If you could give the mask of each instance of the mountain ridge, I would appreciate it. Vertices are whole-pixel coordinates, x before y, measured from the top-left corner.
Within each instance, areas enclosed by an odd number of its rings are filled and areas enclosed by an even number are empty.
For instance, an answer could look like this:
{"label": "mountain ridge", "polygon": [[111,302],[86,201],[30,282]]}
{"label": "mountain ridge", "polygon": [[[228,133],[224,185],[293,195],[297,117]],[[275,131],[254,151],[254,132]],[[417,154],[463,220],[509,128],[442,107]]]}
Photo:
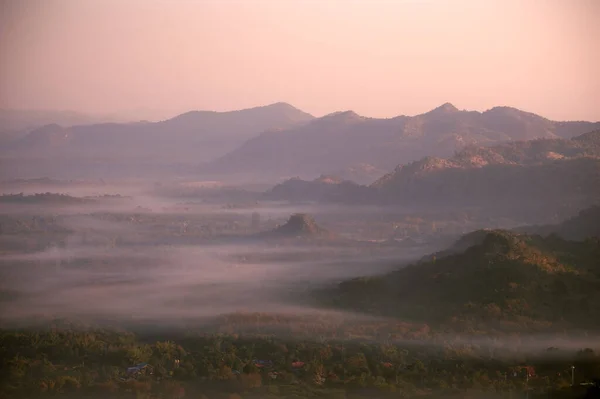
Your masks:
{"label": "mountain ridge", "polygon": [[[62,127],[57,124],[46,125],[0,146],[0,154],[13,169],[29,171],[27,177],[47,175],[46,171],[56,170],[51,177],[89,177],[89,172],[96,173],[100,169],[109,170],[110,174],[153,173],[155,169],[171,170],[185,166],[192,167],[231,151],[246,140],[265,131],[288,128],[312,120],[312,116],[286,103],[276,103],[266,106],[229,112],[191,111],[163,121],[136,123],[103,123]],[[70,176],[75,171],[78,175]]]}
{"label": "mountain ridge", "polygon": [[327,184],[320,180],[290,179],[276,185],[264,194],[266,199],[331,203],[385,205],[400,206],[469,207],[476,206],[495,214],[523,218],[533,221],[560,215],[571,215],[579,209],[600,203],[600,131],[594,131],[569,139],[543,139],[505,143],[490,147],[472,146],[456,153],[453,157],[443,158],[428,156],[413,162],[399,165],[391,172],[386,174],[367,186],[342,179],[334,184]]}
{"label": "mountain ridge", "polygon": [[585,158],[600,159],[600,129],[574,137],[570,140],[558,139],[543,139],[511,142],[488,147],[476,146],[469,146],[458,152],[451,158],[442,158],[427,156],[419,160],[406,164],[400,164],[391,172],[383,176],[370,186],[384,189],[396,180],[407,180],[434,170],[480,168],[493,165],[505,165],[524,166],[549,164],[558,160],[581,159]]}
{"label": "mountain ridge", "polygon": [[556,122],[534,114],[509,107],[495,107],[483,112],[460,110],[450,103],[446,103],[428,112],[413,116],[400,116],[392,118],[368,118],[351,111],[336,112],[317,118],[305,124],[281,131],[279,135],[264,133],[248,140],[238,148],[205,166],[202,171],[215,174],[224,174],[241,172],[270,174],[276,177],[295,175],[305,178],[313,178],[323,173],[330,174],[358,164],[368,164],[377,169],[390,170],[399,164],[418,160],[424,156],[445,157],[470,145],[485,146],[518,140],[570,138],[600,128],[600,122]]}

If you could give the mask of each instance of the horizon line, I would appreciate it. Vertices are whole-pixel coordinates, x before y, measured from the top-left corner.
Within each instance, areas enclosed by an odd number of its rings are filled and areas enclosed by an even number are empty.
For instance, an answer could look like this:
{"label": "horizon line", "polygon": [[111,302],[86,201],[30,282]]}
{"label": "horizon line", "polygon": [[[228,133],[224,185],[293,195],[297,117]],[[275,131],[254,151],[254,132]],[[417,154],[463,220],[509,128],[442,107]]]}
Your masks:
{"label": "horizon line", "polygon": [[[338,110],[323,114],[314,114],[296,106],[289,102],[281,100],[261,105],[252,106],[241,108],[217,110],[211,109],[190,109],[186,111],[176,111],[172,112],[164,111],[164,113],[170,113],[171,116],[148,119],[138,119],[129,117],[127,113],[135,113],[135,111],[90,112],[72,109],[34,108],[26,108],[0,107],[0,112],[38,112],[61,113],[71,113],[83,116],[97,118],[101,117],[113,119],[105,122],[125,123],[145,121],[155,123],[170,120],[186,114],[195,112],[218,113],[230,113],[270,107],[281,105],[285,105],[307,114],[316,119],[337,114],[350,112],[367,119],[392,119],[400,117],[412,117],[421,116],[446,106],[450,106],[454,108],[453,112],[473,112],[484,113],[499,108],[508,108],[538,116],[553,122],[583,122],[600,123],[600,120],[572,119],[553,119],[538,113],[526,110],[510,105],[496,105],[486,109],[470,109],[457,107],[454,103],[448,101],[419,113],[411,114],[406,114],[400,113],[393,116],[385,117],[373,117],[360,114],[352,109],[348,109]],[[163,111],[148,108],[143,110],[150,113],[162,113]]]}

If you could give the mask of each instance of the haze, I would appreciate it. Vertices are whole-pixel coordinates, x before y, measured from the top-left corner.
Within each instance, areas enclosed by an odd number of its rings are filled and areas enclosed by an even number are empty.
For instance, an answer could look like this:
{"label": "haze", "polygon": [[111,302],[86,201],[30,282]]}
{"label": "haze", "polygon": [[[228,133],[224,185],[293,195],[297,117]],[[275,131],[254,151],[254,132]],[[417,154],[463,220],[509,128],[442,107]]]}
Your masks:
{"label": "haze", "polygon": [[520,2],[516,1],[445,1],[441,0],[403,1],[175,1],[26,0],[1,2],[0,23],[0,108],[74,110],[89,113],[107,113],[160,119],[193,109],[228,111],[284,100],[317,116],[349,108],[365,116],[380,117],[422,113],[448,100],[464,109],[484,110],[496,105],[510,105],[557,120],[600,120],[600,79],[595,70],[600,62],[597,39],[600,35],[600,5],[593,0]]}

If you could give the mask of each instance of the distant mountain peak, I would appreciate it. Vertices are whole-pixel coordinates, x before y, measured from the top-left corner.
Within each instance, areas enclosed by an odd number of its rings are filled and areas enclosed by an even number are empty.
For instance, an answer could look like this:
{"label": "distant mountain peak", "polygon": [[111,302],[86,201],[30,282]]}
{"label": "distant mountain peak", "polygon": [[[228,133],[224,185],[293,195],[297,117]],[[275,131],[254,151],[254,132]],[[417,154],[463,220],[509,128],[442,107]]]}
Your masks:
{"label": "distant mountain peak", "polygon": [[495,112],[506,111],[506,112],[510,111],[512,112],[517,111],[522,112],[518,108],[509,106],[495,106],[490,109],[484,112]]}
{"label": "distant mountain peak", "polygon": [[324,121],[347,122],[356,122],[365,120],[366,118],[357,114],[357,113],[351,110],[347,110],[345,111],[341,111],[330,113],[318,119]]}
{"label": "distant mountain peak", "polygon": [[298,109],[289,103],[280,101],[281,102],[277,102],[270,104],[266,105],[265,108],[273,108],[292,109]]}
{"label": "distant mountain peak", "polygon": [[452,104],[448,102],[445,103],[432,110],[427,113],[430,114],[440,114],[445,113],[443,114],[458,112],[459,110]]}
{"label": "distant mountain peak", "polygon": [[508,116],[520,118],[523,117],[535,118],[536,119],[545,120],[547,119],[534,113],[522,110],[514,107],[508,106],[495,106],[490,109],[483,112],[484,115],[500,115],[505,117]]}
{"label": "distant mountain peak", "polygon": [[352,110],[346,110],[344,111],[336,111],[331,113],[324,116],[323,117],[323,118],[341,116],[346,116],[344,117],[351,116],[359,116],[357,113]]}
{"label": "distant mountain peak", "polygon": [[292,214],[286,223],[271,231],[271,235],[279,237],[313,237],[329,235],[328,231],[320,227],[310,215],[302,213],[295,213],[297,214]]}
{"label": "distant mountain peak", "polygon": [[312,116],[286,102],[277,102],[271,104],[240,109],[227,111],[196,110],[193,110],[180,114],[171,119],[178,119],[178,118],[210,114],[225,114],[246,113],[255,111],[266,110],[277,111],[282,112],[286,111],[290,112],[291,111],[304,114],[310,116],[312,119]]}

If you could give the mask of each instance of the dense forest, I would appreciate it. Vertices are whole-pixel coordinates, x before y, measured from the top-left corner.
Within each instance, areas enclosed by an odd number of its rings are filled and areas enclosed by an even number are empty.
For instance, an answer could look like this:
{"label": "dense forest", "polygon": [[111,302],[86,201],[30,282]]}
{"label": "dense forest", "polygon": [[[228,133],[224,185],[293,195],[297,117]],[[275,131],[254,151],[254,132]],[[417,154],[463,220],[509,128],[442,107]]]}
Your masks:
{"label": "dense forest", "polygon": [[546,237],[518,234],[494,229],[478,235],[479,242],[458,253],[432,255],[415,264],[380,277],[360,278],[344,282],[334,289],[323,292],[323,299],[331,305],[378,314],[421,320],[435,321],[441,325],[460,323],[461,327],[471,330],[503,330],[583,328],[597,331],[600,327],[600,242],[596,237],[581,241],[568,241],[555,235]]}
{"label": "dense forest", "polygon": [[48,329],[1,331],[0,340],[3,376],[2,397],[35,397],[60,394],[65,397],[205,398],[314,397],[340,398],[351,397],[475,397],[480,393],[486,393],[487,397],[513,397],[529,392],[530,397],[581,397],[594,388],[594,379],[600,378],[600,355],[591,349],[567,352],[552,347],[530,356],[484,353],[471,347],[448,342],[435,347],[387,342],[378,343],[354,340],[288,340],[269,336],[181,332],[170,337],[158,332],[136,333],[113,329],[99,329],[58,323]]}

